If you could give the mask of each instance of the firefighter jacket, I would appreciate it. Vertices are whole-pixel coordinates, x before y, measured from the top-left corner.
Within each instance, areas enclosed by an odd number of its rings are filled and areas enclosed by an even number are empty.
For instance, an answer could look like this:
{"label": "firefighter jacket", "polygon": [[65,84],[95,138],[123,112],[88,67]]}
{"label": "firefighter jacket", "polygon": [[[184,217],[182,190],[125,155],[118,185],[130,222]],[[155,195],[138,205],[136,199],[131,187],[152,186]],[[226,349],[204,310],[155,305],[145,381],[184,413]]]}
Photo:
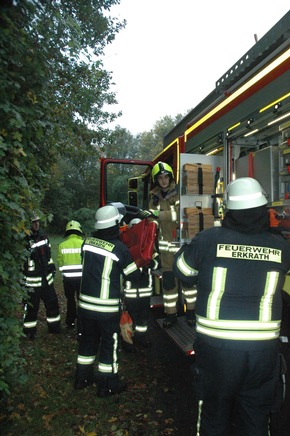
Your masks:
{"label": "firefighter jacket", "polygon": [[75,234],[71,234],[61,243],[59,244],[57,261],[59,269],[63,276],[63,278],[80,278],[82,275],[81,247],[83,243],[83,238],[79,235]]}
{"label": "firefighter jacket", "polygon": [[179,196],[177,187],[174,181],[172,181],[168,191],[164,197],[163,197],[161,189],[159,186],[154,187],[150,194],[151,194],[149,205],[149,209],[159,211],[159,218],[157,222],[159,229],[159,249],[160,253],[165,252],[170,252],[175,253],[178,245],[173,243],[177,241],[177,237],[179,214]]}
{"label": "firefighter jacket", "polygon": [[104,317],[109,314],[118,313],[120,309],[120,300],[122,288],[122,282],[121,278],[127,279],[138,280],[141,272],[132,258],[128,248],[117,238],[105,240],[94,237],[89,237],[84,242],[82,247],[83,271],[79,300],[79,308],[78,313],[83,316],[94,318]]}
{"label": "firefighter jacket", "polygon": [[51,246],[48,237],[40,230],[34,233],[31,232],[27,239],[27,243],[26,247],[29,253],[29,255],[26,261],[24,266],[25,286],[34,288],[48,285],[52,285],[56,269],[53,261],[51,257]]}
{"label": "firefighter jacket", "polygon": [[281,291],[285,276],[290,266],[290,245],[282,236],[273,234],[267,231],[255,234],[240,233],[231,229],[221,227],[205,230],[196,235],[188,245],[183,246],[175,256],[174,271],[177,277],[183,282],[190,284],[197,280],[196,326],[197,336],[201,338],[212,345],[230,349],[248,349],[267,348],[273,340],[279,337],[281,318]]}

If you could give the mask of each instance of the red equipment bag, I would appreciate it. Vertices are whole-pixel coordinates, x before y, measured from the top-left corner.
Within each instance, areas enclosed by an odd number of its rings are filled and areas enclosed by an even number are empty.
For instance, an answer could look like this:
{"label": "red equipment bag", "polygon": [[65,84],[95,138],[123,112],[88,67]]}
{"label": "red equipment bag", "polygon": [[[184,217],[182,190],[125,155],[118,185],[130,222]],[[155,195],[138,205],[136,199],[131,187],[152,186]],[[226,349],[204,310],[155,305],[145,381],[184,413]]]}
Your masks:
{"label": "red equipment bag", "polygon": [[157,232],[157,223],[143,219],[140,223],[134,224],[131,228],[127,227],[120,235],[120,240],[128,247],[131,254],[138,267],[148,266],[151,262],[155,247],[155,243]]}
{"label": "red equipment bag", "polygon": [[121,335],[124,341],[130,344],[133,344],[132,335],[133,337],[133,327],[132,329],[133,322],[131,317],[127,311],[125,310],[123,310],[120,320],[120,325]]}

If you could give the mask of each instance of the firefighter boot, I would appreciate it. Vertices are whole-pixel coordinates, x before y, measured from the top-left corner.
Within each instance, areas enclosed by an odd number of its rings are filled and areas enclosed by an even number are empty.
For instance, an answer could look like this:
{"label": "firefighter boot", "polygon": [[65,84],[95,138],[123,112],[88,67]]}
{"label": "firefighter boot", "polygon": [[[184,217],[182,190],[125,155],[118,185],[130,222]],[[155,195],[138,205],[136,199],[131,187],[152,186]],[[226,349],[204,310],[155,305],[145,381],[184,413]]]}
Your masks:
{"label": "firefighter boot", "polygon": [[170,328],[174,326],[177,322],[177,314],[167,314],[166,317],[163,322],[163,328],[169,329]]}
{"label": "firefighter boot", "polygon": [[77,367],[75,375],[75,380],[74,387],[76,390],[80,390],[88,387],[94,384],[94,379],[93,366],[91,365],[87,366],[85,365],[81,365],[77,364]]}
{"label": "firefighter boot", "polygon": [[123,381],[120,380],[118,374],[114,374],[110,375],[101,375],[98,381],[98,385],[97,396],[101,398],[107,397],[124,392],[127,388],[127,383]]}
{"label": "firefighter boot", "polygon": [[196,320],[195,311],[193,310],[187,310],[186,315],[187,324],[191,327],[195,326],[196,324]]}

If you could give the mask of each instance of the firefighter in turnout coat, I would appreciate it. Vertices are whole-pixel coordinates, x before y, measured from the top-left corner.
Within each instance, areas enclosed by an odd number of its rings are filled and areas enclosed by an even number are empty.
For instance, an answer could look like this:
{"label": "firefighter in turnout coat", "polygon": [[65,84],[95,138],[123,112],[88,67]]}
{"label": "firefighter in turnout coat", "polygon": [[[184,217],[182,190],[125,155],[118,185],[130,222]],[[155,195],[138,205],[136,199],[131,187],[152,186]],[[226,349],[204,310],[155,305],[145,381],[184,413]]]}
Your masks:
{"label": "firefighter in turnout coat", "polygon": [[[196,393],[199,406],[197,434],[203,436],[222,436],[231,434],[230,429],[233,416],[237,420],[236,425],[240,435],[268,436],[269,416],[274,408],[276,394],[279,390],[280,369],[279,336],[280,332],[282,305],[281,292],[286,274],[290,267],[290,243],[280,235],[270,233],[266,197],[260,185],[255,179],[246,177],[237,179],[229,184],[225,193],[226,213],[221,226],[205,230],[196,235],[189,244],[182,247],[175,257],[174,269],[177,276],[181,281],[190,284],[197,280],[196,327],[197,336],[194,345],[196,356]],[[233,415],[233,405],[237,408]]]}
{"label": "firefighter in turnout coat", "polygon": [[78,299],[80,288],[82,272],[81,247],[83,243],[83,233],[79,222],[72,220],[67,223],[65,231],[65,240],[59,244],[57,261],[59,269],[63,277],[63,285],[65,296],[67,300],[67,308],[65,321],[69,329],[75,327],[75,322],[77,318],[77,309],[76,300]]}
{"label": "firefighter in turnout coat", "polygon": [[120,327],[120,316],[121,278],[127,279],[138,280],[141,272],[132,258],[128,248],[119,240],[119,223],[127,211],[121,203],[115,203],[100,208],[96,213],[95,231],[92,236],[86,239],[82,247],[83,271],[79,300],[78,315],[81,319],[82,333],[79,344],[76,373],[75,388],[80,389],[94,383],[94,362],[99,351],[97,380],[98,384],[97,396],[104,397],[119,393],[126,389],[126,384],[119,379],[118,372],[118,339]]}
{"label": "firefighter in turnout coat", "polygon": [[[174,180],[174,175],[171,166],[164,162],[159,162],[152,168],[152,178],[154,183],[154,187],[150,194],[149,211],[141,211],[140,217],[146,217],[153,216],[156,220],[159,229],[158,236],[158,241],[162,273],[163,300],[166,317],[163,323],[163,328],[171,328],[177,321],[178,284],[173,273],[173,263],[174,255],[179,247],[177,240],[177,233],[179,226],[179,195],[177,187]],[[182,291],[186,304],[186,315],[188,324],[191,326],[195,325],[195,315],[194,311],[196,298],[196,292],[195,287],[187,288],[183,287]]]}
{"label": "firefighter in turnout coat", "polygon": [[24,266],[24,275],[25,285],[27,292],[27,300],[25,306],[25,310],[23,327],[23,331],[26,336],[32,340],[36,337],[37,318],[40,302],[42,299],[45,306],[48,331],[51,333],[60,333],[60,316],[58,300],[54,285],[54,279],[56,268],[51,256],[51,246],[48,237],[40,230],[39,215],[33,215],[31,221],[31,226],[30,233],[27,237],[27,249],[29,254]]}

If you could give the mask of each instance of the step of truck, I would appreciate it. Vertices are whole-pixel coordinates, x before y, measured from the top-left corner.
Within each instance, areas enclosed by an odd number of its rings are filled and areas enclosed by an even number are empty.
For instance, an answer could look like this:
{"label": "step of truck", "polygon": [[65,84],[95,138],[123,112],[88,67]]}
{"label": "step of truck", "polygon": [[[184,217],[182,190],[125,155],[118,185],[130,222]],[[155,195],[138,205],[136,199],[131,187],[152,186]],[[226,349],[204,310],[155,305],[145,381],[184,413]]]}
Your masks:
{"label": "step of truck", "polygon": [[177,323],[172,327],[168,329],[163,328],[163,323],[164,319],[157,319],[157,322],[163,330],[176,344],[186,355],[190,356],[195,354],[194,352],[193,345],[196,335],[195,328],[188,325],[185,316],[177,316]]}
{"label": "step of truck", "polygon": [[150,298],[150,307],[153,308],[163,307],[163,299],[162,295],[155,295]]}

